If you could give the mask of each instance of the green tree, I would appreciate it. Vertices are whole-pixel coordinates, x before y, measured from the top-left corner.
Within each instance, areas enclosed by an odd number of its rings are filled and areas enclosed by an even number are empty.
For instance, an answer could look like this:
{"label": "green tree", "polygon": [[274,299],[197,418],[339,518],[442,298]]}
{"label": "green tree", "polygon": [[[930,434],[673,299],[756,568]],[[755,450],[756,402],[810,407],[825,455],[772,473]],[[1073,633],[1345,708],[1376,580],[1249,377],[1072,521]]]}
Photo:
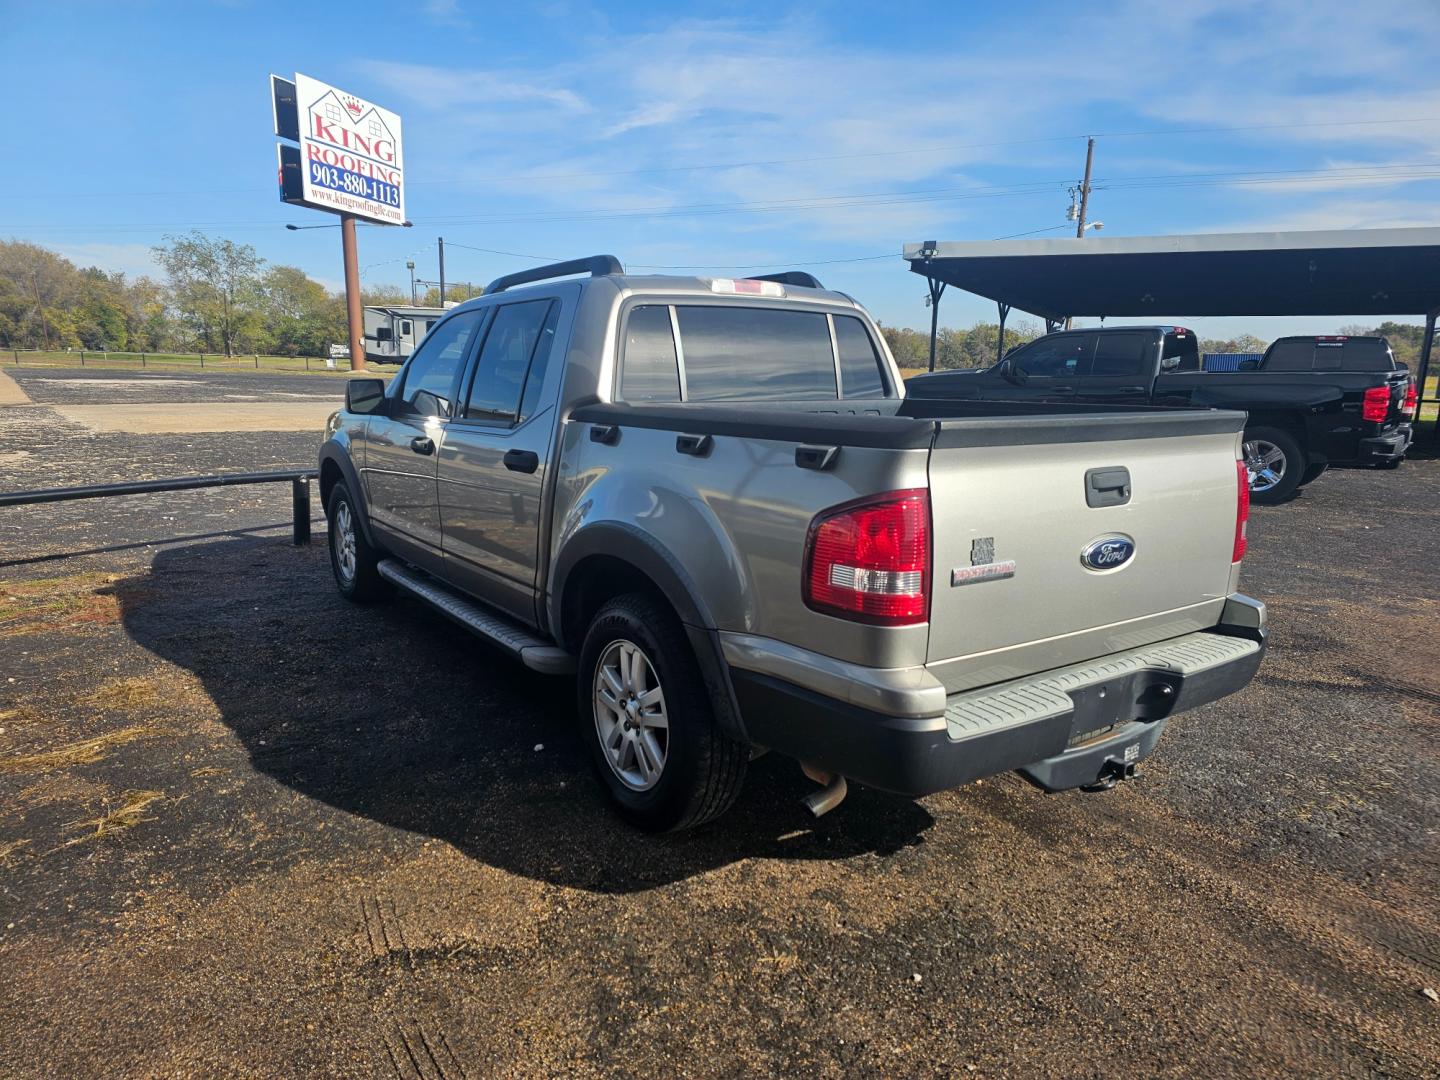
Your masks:
{"label": "green tree", "polygon": [[191,332],[207,348],[231,356],[256,339],[263,328],[263,291],[260,273],[264,263],[251,245],[239,245],[227,239],[214,239],[196,231],[185,237],[166,236],[169,245],[154,248],[155,256],[165,270],[171,286],[171,303]]}
{"label": "green tree", "polygon": [[[445,301],[448,305],[478,296],[483,293],[483,286],[470,283],[454,282],[446,282]],[[429,287],[419,299],[419,306],[440,307],[440,295],[438,287]]]}
{"label": "green tree", "polygon": [[78,299],[79,274],[67,259],[36,245],[17,241],[0,242],[0,292],[0,313],[4,313],[10,347],[52,349],[77,347],[81,344],[71,312]]}
{"label": "green tree", "polygon": [[265,321],[264,348],[273,354],[323,356],[331,343],[345,341],[347,336],[346,315],[343,299],[332,295],[319,283],[311,279],[302,271],[294,267],[274,266],[264,274]]}

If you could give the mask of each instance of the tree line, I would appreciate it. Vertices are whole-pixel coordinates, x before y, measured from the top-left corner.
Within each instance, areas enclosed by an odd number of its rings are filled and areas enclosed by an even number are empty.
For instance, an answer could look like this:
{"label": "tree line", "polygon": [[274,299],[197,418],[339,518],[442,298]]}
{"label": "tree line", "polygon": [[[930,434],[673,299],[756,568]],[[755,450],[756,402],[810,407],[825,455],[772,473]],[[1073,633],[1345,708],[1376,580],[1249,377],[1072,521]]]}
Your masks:
{"label": "tree line", "polygon": [[[30,243],[0,240],[0,347],[13,349],[172,352],[324,356],[331,344],[348,341],[344,293],[334,293],[296,267],[267,264],[251,246],[197,233],[172,238],[153,249],[163,279],[79,267],[57,253]],[[361,291],[365,304],[395,305],[411,303],[407,289],[381,285]],[[446,287],[446,301],[465,299],[481,290],[461,285]],[[418,301],[425,306],[439,306],[438,289],[430,288]]]}
{"label": "tree line", "polygon": [[[79,267],[57,253],[27,242],[0,240],[0,348],[57,350],[76,349],[141,352],[203,352],[219,354],[326,355],[331,344],[349,340],[344,298],[292,266],[267,264],[251,246],[193,231],[153,249],[164,280]],[[936,340],[936,368],[972,368],[993,365],[999,353],[1037,338],[1042,329],[1033,322],[1021,320],[1005,329],[1003,350],[997,350],[999,324],[979,322],[969,328],[941,327]],[[1387,336],[1399,361],[1415,366],[1424,330],[1419,326],[1385,321],[1376,327],[1343,326],[1341,334]],[[899,366],[909,369],[929,367],[929,331],[884,326],[880,327]],[[1269,343],[1249,333],[1229,339],[1200,339],[1202,353],[1262,353]],[[406,289],[395,286],[374,286],[361,290],[366,305],[406,305],[411,301]],[[457,301],[481,294],[481,288],[459,283],[446,286],[446,301]],[[421,306],[439,307],[439,290],[432,286],[418,299]]]}

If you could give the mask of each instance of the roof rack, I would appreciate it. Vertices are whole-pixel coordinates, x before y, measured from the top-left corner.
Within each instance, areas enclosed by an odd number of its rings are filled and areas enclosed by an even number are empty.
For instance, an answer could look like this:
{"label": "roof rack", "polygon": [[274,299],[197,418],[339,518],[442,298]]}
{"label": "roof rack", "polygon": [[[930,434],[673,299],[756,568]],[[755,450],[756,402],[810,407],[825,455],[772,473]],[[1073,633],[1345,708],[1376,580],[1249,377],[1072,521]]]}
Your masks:
{"label": "roof rack", "polygon": [[536,267],[496,278],[485,287],[484,294],[498,293],[514,286],[583,273],[595,276],[623,273],[623,267],[617,258],[611,255],[596,255],[588,257]]}
{"label": "roof rack", "polygon": [[802,271],[788,271],[773,274],[749,276],[749,280],[769,281],[791,286],[823,289],[824,287],[813,275]]}

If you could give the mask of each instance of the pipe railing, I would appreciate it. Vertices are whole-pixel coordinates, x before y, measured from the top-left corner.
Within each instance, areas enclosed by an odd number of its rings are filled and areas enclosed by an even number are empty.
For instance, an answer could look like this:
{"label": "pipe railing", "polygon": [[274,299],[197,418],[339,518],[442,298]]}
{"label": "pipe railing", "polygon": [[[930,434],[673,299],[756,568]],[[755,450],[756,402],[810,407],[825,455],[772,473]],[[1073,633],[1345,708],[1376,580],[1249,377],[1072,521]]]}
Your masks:
{"label": "pipe railing", "polygon": [[0,493],[0,507],[37,504],[129,495],[268,483],[290,482],[292,497],[292,538],[295,545],[309,544],[311,537],[310,480],[317,476],[317,470],[310,469],[209,475],[140,481]]}

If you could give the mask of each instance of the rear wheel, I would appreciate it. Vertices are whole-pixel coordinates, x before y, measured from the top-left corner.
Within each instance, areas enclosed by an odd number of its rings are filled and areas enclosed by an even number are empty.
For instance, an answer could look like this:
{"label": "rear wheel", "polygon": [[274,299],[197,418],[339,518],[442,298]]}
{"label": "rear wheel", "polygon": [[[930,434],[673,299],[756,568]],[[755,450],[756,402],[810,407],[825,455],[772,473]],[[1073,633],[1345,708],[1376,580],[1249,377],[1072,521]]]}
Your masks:
{"label": "rear wheel", "polygon": [[1259,426],[1244,430],[1242,456],[1249,476],[1251,501],[1261,505],[1273,505],[1284,501],[1291,496],[1301,482],[1305,469],[1304,458],[1298,443],[1288,432],[1278,428]]}
{"label": "rear wheel", "polygon": [[345,598],[360,603],[370,602],[382,596],[385,586],[376,568],[379,560],[378,552],[370,545],[360,524],[357,507],[345,483],[341,480],[332,490],[327,508],[329,551],[332,570],[339,591]]}
{"label": "rear wheel", "polygon": [[678,620],[664,604],[644,594],[628,594],[607,602],[592,621],[582,647],[577,680],[580,723],[600,779],[622,815],[635,826],[650,832],[674,831],[696,826],[725,812],[739,793],[749,756],[748,749],[730,739],[718,728],[698,665]]}

